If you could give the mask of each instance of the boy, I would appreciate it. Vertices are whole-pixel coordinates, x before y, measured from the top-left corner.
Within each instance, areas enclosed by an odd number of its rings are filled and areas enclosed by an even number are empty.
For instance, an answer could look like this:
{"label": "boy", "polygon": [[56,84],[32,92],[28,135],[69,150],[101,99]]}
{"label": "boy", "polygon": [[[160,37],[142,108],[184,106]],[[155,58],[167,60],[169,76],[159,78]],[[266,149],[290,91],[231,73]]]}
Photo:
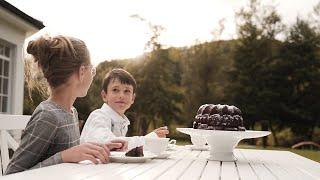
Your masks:
{"label": "boy", "polygon": [[[124,114],[130,107],[134,103],[135,97],[136,86],[136,82],[133,77],[130,73],[122,69],[113,69],[106,75],[103,81],[101,95],[104,102],[101,108],[94,111],[90,114],[84,126],[80,139],[81,143],[88,142],[100,142],[98,143],[106,142],[112,139],[117,139],[117,137],[125,137],[128,130],[128,125],[130,125],[130,121]],[[128,140],[128,148],[129,150],[137,146],[144,144],[143,137],[132,137],[124,139]],[[167,127],[161,127],[145,136],[152,137],[165,137],[169,132]]]}

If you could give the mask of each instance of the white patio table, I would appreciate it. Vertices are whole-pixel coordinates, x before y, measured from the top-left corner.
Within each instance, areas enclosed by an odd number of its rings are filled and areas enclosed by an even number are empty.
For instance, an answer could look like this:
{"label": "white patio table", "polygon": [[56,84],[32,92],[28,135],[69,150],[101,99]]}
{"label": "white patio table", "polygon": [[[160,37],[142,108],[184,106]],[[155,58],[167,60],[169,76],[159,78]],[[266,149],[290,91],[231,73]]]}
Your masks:
{"label": "white patio table", "polygon": [[153,159],[143,163],[115,163],[94,165],[92,164],[79,164],[65,163],[48,167],[37,169],[0,177],[0,179],[7,180],[58,180],[62,179],[71,180],[87,180],[128,179],[162,179],[166,180],[171,179],[211,179],[220,179],[225,180],[240,179],[244,180],[253,179],[264,179],[268,180],[277,179],[289,179],[287,180],[298,179],[304,180],[313,179],[320,179],[320,163],[308,159],[287,151],[261,150],[235,149],[234,153],[238,160],[233,162],[208,161],[209,151],[192,151],[183,146],[177,146],[176,151],[172,151],[172,155],[167,159]]}

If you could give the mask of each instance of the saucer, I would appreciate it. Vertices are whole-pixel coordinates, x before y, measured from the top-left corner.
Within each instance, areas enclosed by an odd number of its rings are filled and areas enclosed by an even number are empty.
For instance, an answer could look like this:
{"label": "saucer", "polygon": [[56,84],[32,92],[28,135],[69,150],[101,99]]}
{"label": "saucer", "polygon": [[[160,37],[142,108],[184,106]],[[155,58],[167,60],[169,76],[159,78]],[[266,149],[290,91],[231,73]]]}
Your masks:
{"label": "saucer", "polygon": [[111,152],[110,159],[111,162],[122,163],[143,163],[157,156],[149,152],[144,152],[144,156],[142,157],[133,157],[125,156],[125,152]]}
{"label": "saucer", "polygon": [[186,147],[192,150],[201,151],[205,151],[209,150],[209,146],[208,145],[202,146],[189,145],[185,145]]}
{"label": "saucer", "polygon": [[172,154],[171,153],[165,152],[161,154],[154,157],[154,159],[165,159],[170,158],[168,157]]}
{"label": "saucer", "polygon": [[166,150],[169,151],[175,151],[176,149],[176,145],[168,145]]}

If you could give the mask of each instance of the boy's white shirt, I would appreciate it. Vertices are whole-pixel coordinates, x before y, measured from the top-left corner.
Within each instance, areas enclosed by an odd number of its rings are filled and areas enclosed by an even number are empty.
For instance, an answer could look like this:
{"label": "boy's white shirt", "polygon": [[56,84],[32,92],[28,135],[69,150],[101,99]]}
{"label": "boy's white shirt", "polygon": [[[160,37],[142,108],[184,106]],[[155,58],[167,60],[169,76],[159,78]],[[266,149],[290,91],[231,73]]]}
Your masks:
{"label": "boy's white shirt", "polygon": [[106,143],[107,142],[116,139],[123,139],[128,141],[128,150],[145,144],[144,137],[158,137],[154,131],[144,136],[125,137],[128,130],[130,123],[129,119],[125,116],[123,117],[111,108],[108,104],[104,103],[101,108],[93,111],[89,116],[85,124],[81,134],[80,141],[81,143],[88,142]]}

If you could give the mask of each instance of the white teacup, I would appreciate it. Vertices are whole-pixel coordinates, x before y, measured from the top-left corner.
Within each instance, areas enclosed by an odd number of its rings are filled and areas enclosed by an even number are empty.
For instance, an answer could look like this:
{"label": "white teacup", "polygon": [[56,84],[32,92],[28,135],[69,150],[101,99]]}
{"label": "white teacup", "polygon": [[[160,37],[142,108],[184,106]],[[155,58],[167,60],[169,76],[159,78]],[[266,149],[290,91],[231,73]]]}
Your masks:
{"label": "white teacup", "polygon": [[194,146],[201,147],[205,146],[206,144],[207,143],[205,138],[201,136],[197,135],[192,135],[191,137],[191,141]]}
{"label": "white teacup", "polygon": [[169,138],[152,138],[146,137],[145,139],[145,143],[146,149],[155,154],[158,155],[162,154],[166,149],[168,145],[169,141]]}
{"label": "white teacup", "polygon": [[174,148],[176,144],[176,140],[175,139],[171,139],[168,143],[167,148],[171,149]]}

